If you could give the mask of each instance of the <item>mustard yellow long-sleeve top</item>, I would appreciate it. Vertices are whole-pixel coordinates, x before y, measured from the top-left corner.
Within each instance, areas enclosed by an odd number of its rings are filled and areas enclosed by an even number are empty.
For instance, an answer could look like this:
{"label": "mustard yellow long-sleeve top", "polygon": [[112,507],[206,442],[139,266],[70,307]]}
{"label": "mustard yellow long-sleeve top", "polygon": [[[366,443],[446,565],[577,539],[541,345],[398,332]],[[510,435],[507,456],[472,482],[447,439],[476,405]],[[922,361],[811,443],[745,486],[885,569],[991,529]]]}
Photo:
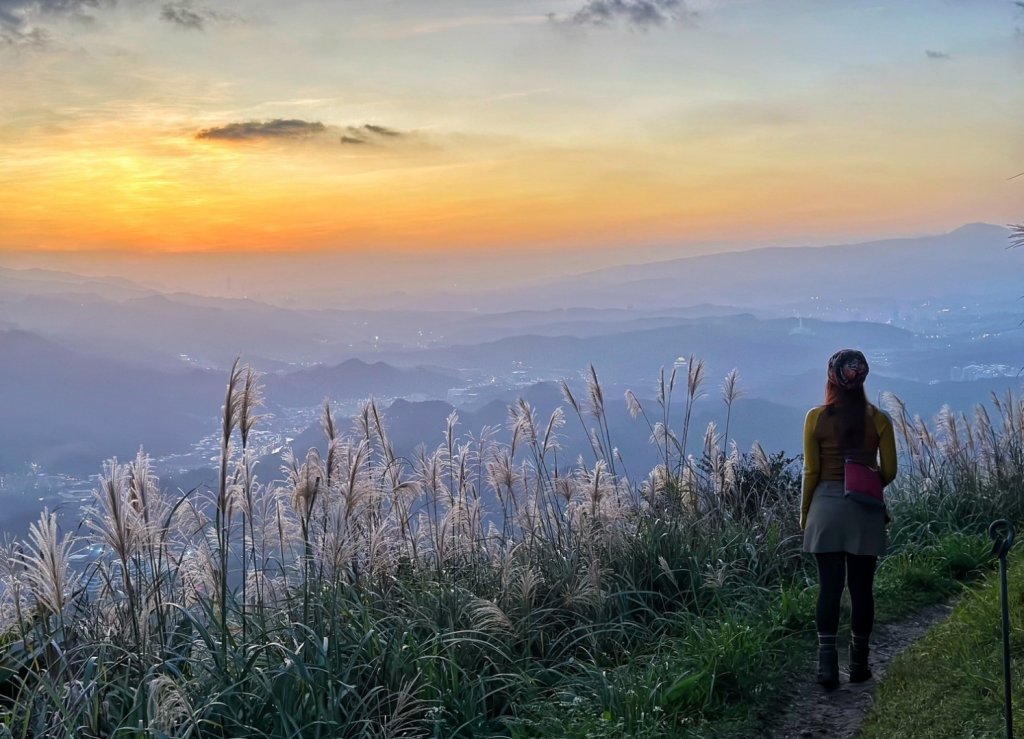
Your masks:
{"label": "mustard yellow long-sleeve top", "polygon": [[892,422],[886,414],[869,403],[867,407],[868,420],[863,447],[843,451],[826,406],[819,406],[810,410],[806,416],[803,441],[804,459],[800,527],[804,528],[815,489],[820,481],[843,481],[845,458],[851,458],[863,464],[879,468],[883,486],[888,485],[896,476],[897,462],[894,432]]}

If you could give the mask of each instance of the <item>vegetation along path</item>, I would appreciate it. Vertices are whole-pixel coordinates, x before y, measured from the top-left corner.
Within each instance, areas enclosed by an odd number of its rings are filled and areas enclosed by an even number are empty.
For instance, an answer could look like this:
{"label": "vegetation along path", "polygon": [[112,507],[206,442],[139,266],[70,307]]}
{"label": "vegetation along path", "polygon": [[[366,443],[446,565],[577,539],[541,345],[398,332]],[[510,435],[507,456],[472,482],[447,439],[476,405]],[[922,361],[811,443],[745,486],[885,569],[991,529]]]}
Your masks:
{"label": "vegetation along path", "polygon": [[798,739],[828,737],[832,739],[850,739],[856,736],[873,703],[876,684],[884,676],[886,669],[893,658],[920,638],[932,627],[946,618],[952,611],[952,604],[935,604],[923,608],[905,620],[876,626],[872,640],[872,664],[873,680],[855,686],[847,682],[845,672],[839,688],[831,693],[824,692],[817,684],[813,666],[809,657],[807,671],[793,680],[788,693],[790,700],[786,708],[771,725],[767,734],[774,739]]}

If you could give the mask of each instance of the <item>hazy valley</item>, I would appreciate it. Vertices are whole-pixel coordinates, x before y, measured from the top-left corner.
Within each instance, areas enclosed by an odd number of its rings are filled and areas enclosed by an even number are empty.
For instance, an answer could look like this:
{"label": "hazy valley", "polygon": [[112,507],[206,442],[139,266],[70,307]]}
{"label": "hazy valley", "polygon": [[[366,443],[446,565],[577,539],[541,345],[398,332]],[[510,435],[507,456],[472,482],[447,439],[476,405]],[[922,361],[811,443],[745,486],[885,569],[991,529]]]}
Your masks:
{"label": "hazy valley", "polygon": [[[756,440],[767,449],[798,454],[802,415],[822,398],[824,361],[837,347],[862,347],[872,364],[871,393],[896,392],[913,412],[929,417],[945,404],[960,411],[1019,384],[1022,342],[1019,299],[1024,251],[1007,249],[1007,230],[977,223],[944,235],[849,246],[775,248],[622,266],[586,273],[537,276],[523,284],[453,293],[444,285],[409,278],[409,290],[365,300],[373,309],[343,305],[359,299],[344,279],[294,260],[278,274],[252,275],[255,297],[189,293],[183,284],[162,290],[126,278],[0,265],[0,485],[9,504],[2,526],[18,534],[43,504],[61,503],[66,511],[88,496],[90,480],[106,457],[130,458],[142,444],[172,484],[187,486],[211,482],[217,454],[217,420],[229,366],[239,356],[264,374],[266,401],[260,443],[263,479],[277,475],[273,454],[291,443],[299,454],[322,441],[318,419],[323,399],[330,399],[339,417],[354,415],[364,400],[373,396],[383,410],[398,454],[412,459],[419,445],[438,445],[449,414],[458,412],[460,434],[477,434],[487,426],[508,437],[508,405],[524,397],[543,419],[565,403],[559,382],[582,394],[587,367],[593,363],[605,388],[612,441],[637,477],[657,462],[647,425],[628,416],[624,393],[650,400],[661,367],[683,371],[690,356],[706,362],[706,383],[693,418],[701,432],[713,420],[722,434],[726,411],[717,387],[728,371],[738,369],[742,396],[734,406],[728,434],[745,451]],[[562,430],[563,462],[588,454],[587,439],[576,422]],[[284,287],[304,298],[300,306],[273,300]],[[239,264],[239,279],[261,267]]]}

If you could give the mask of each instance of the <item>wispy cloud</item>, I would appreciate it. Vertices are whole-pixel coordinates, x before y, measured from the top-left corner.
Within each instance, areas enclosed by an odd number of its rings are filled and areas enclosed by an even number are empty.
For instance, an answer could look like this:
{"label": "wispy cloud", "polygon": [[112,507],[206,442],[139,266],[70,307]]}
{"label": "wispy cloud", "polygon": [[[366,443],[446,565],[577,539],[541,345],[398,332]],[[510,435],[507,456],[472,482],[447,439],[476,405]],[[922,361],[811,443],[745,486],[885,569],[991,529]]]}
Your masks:
{"label": "wispy cloud", "polygon": [[422,19],[384,25],[368,27],[367,32],[370,37],[392,39],[397,38],[432,35],[460,29],[493,26],[506,26],[543,23],[550,17],[546,15],[472,15],[433,19]]}
{"label": "wispy cloud", "polygon": [[607,27],[617,25],[625,25],[630,28],[643,31],[664,26],[669,23],[679,21],[694,22],[699,14],[687,6],[683,0],[586,0],[585,4],[573,13],[565,17],[550,16],[553,21],[578,26],[588,26]]}
{"label": "wispy cloud", "polygon": [[166,2],[161,7],[160,18],[165,21],[182,29],[204,31],[209,23],[237,21],[238,17],[233,14],[221,12],[205,7],[197,6],[189,0],[180,0],[176,2]]}
{"label": "wispy cloud", "polygon": [[298,119],[274,119],[266,121],[253,121],[239,122],[203,129],[196,134],[194,138],[201,139],[233,141],[288,140],[301,139],[325,133],[328,129],[322,122],[306,121]]}
{"label": "wispy cloud", "polygon": [[925,51],[926,56],[930,59],[939,60],[948,60],[952,58],[949,53],[934,50],[930,50],[930,49]]}

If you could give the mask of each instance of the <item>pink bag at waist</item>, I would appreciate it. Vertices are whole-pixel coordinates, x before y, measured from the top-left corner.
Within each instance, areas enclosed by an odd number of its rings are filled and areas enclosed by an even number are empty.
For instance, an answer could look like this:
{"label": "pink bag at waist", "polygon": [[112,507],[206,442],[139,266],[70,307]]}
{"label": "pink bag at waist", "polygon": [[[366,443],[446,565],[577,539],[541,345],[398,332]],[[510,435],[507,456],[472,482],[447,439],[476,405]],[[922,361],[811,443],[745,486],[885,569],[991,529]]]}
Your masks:
{"label": "pink bag at waist", "polygon": [[844,465],[844,483],[845,495],[865,505],[876,507],[885,507],[883,488],[879,471],[876,469],[847,458]]}

